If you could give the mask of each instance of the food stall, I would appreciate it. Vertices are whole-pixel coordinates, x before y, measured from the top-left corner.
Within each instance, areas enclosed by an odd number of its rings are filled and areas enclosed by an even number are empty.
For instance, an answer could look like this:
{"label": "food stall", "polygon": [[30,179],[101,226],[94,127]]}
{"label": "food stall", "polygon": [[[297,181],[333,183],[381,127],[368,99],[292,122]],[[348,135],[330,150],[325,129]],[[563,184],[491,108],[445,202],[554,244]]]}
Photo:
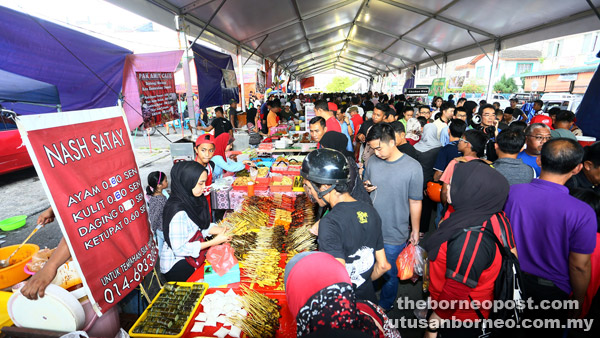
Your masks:
{"label": "food stall", "polygon": [[[254,165],[232,176],[212,182],[213,207],[231,210],[220,223],[232,238],[230,243],[213,247],[207,251],[207,260],[187,281],[162,285],[156,297],[150,297],[141,283],[146,275],[148,279],[156,277],[155,262],[157,258],[153,239],[147,241],[144,233],[138,240],[143,246],[128,259],[112,274],[108,271],[100,280],[102,287],[86,285],[86,265],[82,262],[95,256],[78,255],[59,270],[58,278],[46,290],[46,296],[35,301],[25,298],[20,292],[18,283],[37,271],[31,271],[40,255],[47,260],[50,254],[34,246],[28,252],[24,250],[14,257],[11,267],[26,272],[25,276],[6,285],[7,291],[0,299],[7,299],[6,312],[14,327],[7,319],[3,324],[2,333],[12,336],[27,336],[33,333],[41,337],[60,337],[61,333],[84,330],[91,336],[114,337],[125,328],[131,337],[295,337],[296,325],[288,309],[283,284],[283,277],[286,263],[297,253],[316,249],[316,237],[309,231],[315,221],[314,206],[305,194],[300,169],[304,156],[297,153],[310,152],[314,147],[282,148],[288,155],[277,154],[272,139],[286,136],[298,142],[309,140],[300,134],[281,133],[262,143],[271,145],[270,149],[248,149],[237,154],[237,160],[251,159]],[[114,188],[129,199],[128,192],[120,189],[119,180],[129,178],[128,187],[137,194],[139,209],[133,209],[134,202],[126,199],[122,202],[129,212],[127,221],[131,232],[149,231],[146,220],[137,215],[146,215],[137,167],[114,177]],[[134,321],[123,325],[116,305],[134,290],[138,290],[149,304]],[[101,307],[88,295],[100,292],[105,296],[103,301],[112,307]],[[116,197],[109,182],[102,182],[101,188],[112,193],[103,198],[110,202]],[[109,247],[120,245],[115,236],[97,242]],[[94,229],[78,228],[79,235]],[[130,242],[132,235],[127,234],[120,239]],[[72,245],[77,237],[67,238],[67,244]],[[219,252],[210,253],[212,248],[219,248]],[[132,155],[128,165],[134,164]],[[123,272],[129,273],[131,277],[123,276]],[[179,156],[186,157],[185,150]]]}

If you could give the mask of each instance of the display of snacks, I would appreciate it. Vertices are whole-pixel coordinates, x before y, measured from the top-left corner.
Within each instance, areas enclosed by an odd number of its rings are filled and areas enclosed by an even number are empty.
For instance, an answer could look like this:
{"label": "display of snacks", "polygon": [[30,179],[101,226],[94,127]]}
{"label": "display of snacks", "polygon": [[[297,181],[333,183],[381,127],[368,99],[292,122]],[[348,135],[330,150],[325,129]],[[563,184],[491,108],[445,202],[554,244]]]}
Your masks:
{"label": "display of snacks", "polygon": [[293,181],[290,177],[284,176],[280,176],[276,177],[272,177],[272,181],[270,186],[271,192],[291,192],[292,190]]}
{"label": "display of snacks", "polygon": [[247,311],[248,316],[244,316],[239,314],[230,317],[229,320],[235,326],[241,328],[247,337],[252,338],[257,338],[274,337],[279,329],[280,307],[277,299],[272,299],[262,294],[243,286],[242,287],[244,294],[241,298],[242,307]]}
{"label": "display of snacks", "polygon": [[311,226],[308,225],[295,228],[290,228],[287,235],[285,242],[285,249],[288,254],[292,253],[293,254],[306,251],[313,251],[317,249],[316,236],[311,233],[310,230]]}
{"label": "display of snacks", "polygon": [[250,177],[250,173],[249,170],[244,169],[240,171],[239,170],[236,174],[236,177],[240,178],[241,177]]}
{"label": "display of snacks", "polygon": [[255,179],[255,191],[266,191],[269,189],[269,185],[271,181],[271,179],[267,177],[263,178],[259,177]]}
{"label": "display of snacks", "polygon": [[250,177],[237,177],[235,181],[234,181],[232,185],[233,187],[238,186],[248,187],[247,186],[249,182],[254,182],[254,179]]}
{"label": "display of snacks", "polygon": [[170,282],[164,286],[149,306],[138,319],[129,332],[130,337],[181,337],[195,312],[208,288],[208,284],[204,283]]}
{"label": "display of snacks", "polygon": [[293,185],[293,179],[287,176],[283,176],[279,179],[273,182],[273,185],[285,185],[285,186],[289,185]]}
{"label": "display of snacks", "polygon": [[276,235],[274,227],[262,227],[258,232],[254,249],[250,250],[243,262],[244,269],[246,276],[250,278],[252,282],[257,284],[261,287],[266,286],[275,286],[282,281],[284,269],[278,266],[281,258],[279,249],[273,249],[274,245],[274,240],[278,240],[278,235]]}
{"label": "display of snacks", "polygon": [[265,178],[269,175],[269,171],[270,171],[268,167],[259,167],[257,177],[261,178]]}
{"label": "display of snacks", "polygon": [[256,232],[251,231],[240,235],[236,235],[232,236],[230,243],[231,246],[234,250],[234,254],[237,259],[241,261],[244,257],[251,249],[255,247],[256,240],[257,236]]}
{"label": "display of snacks", "polygon": [[257,230],[261,227],[266,226],[269,220],[268,215],[263,210],[259,209],[259,205],[253,205],[246,203],[244,203],[241,211],[232,213],[223,219],[220,223],[220,225],[227,228],[227,233],[233,235],[240,235],[248,232]]}

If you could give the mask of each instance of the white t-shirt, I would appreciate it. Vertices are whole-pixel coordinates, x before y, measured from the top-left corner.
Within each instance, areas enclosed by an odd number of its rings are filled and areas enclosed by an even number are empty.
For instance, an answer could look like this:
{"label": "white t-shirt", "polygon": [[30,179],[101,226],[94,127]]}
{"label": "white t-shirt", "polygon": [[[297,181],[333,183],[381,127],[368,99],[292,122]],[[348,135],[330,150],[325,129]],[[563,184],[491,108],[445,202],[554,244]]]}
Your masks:
{"label": "white t-shirt", "polygon": [[296,109],[299,111],[303,109],[301,101],[299,98],[296,98],[294,102],[295,102]]}

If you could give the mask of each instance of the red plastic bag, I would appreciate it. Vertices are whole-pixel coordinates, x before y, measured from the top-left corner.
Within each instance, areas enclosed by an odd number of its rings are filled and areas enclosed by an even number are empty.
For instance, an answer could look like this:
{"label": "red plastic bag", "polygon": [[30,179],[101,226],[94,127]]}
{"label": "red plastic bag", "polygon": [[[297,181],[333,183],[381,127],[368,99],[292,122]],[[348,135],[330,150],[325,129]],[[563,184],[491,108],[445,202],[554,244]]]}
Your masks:
{"label": "red plastic bag", "polygon": [[400,280],[407,280],[412,278],[414,273],[415,253],[415,249],[413,245],[409,243],[403,250],[398,257],[396,263],[398,270],[398,276]]}
{"label": "red plastic bag", "polygon": [[210,263],[214,270],[219,276],[223,276],[225,274],[234,266],[239,263],[234,255],[234,251],[231,247],[229,243],[225,243],[220,245],[214,246],[209,249],[206,256],[206,260]]}

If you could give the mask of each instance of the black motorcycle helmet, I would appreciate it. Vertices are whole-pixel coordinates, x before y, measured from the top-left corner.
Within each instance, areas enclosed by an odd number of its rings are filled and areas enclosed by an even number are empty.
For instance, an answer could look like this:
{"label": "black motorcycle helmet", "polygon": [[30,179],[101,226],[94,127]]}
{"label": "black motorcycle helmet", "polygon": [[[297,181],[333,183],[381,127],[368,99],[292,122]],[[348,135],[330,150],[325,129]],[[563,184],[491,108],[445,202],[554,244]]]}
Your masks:
{"label": "black motorcycle helmet", "polygon": [[302,163],[301,174],[304,179],[315,183],[333,185],[341,183],[347,183],[349,180],[349,166],[346,157],[340,152],[336,150],[323,148],[314,151],[308,154]]}

